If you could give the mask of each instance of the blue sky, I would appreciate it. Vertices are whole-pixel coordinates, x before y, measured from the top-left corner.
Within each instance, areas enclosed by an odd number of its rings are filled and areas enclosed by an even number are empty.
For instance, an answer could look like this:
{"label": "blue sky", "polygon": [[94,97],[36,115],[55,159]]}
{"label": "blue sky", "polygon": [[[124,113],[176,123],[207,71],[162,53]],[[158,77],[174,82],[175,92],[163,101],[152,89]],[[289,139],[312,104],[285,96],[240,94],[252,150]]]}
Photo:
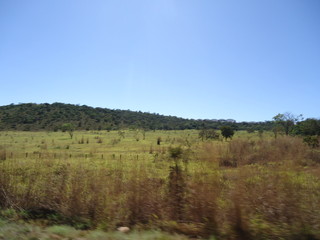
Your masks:
{"label": "blue sky", "polygon": [[0,105],[31,102],[38,103],[60,102],[116,109],[126,109],[199,119],[234,119],[238,121],[258,121],[271,120],[277,113],[290,112],[308,117],[320,117],[320,0],[128,0],[109,1],[105,0],[0,0],[0,80],[1,86]]}

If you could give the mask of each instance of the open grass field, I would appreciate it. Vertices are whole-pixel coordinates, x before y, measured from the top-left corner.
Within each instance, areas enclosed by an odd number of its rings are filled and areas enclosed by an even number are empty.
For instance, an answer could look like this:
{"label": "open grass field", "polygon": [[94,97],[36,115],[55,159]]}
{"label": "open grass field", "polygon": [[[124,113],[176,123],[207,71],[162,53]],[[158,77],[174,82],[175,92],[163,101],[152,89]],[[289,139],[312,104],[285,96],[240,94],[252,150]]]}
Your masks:
{"label": "open grass field", "polygon": [[[231,141],[217,140],[201,141],[196,130],[172,131],[156,131],[126,130],[124,131],[75,131],[72,138],[67,132],[0,132],[0,201],[2,222],[0,228],[0,238],[5,239],[3,227],[11,225],[5,221],[20,220],[51,229],[51,225],[68,225],[80,231],[94,230],[100,234],[106,234],[120,226],[128,226],[136,231],[162,231],[173,234],[177,233],[193,238],[240,239],[320,239],[320,150],[307,147],[299,137],[279,136],[275,139],[272,133],[257,133],[237,132]],[[159,232],[153,232],[148,239],[169,239],[169,235],[154,235]],[[85,233],[81,239],[123,239],[115,237],[95,238]],[[71,239],[81,238],[76,231]],[[133,233],[133,238],[142,239]],[[175,235],[175,239],[185,239]]]}

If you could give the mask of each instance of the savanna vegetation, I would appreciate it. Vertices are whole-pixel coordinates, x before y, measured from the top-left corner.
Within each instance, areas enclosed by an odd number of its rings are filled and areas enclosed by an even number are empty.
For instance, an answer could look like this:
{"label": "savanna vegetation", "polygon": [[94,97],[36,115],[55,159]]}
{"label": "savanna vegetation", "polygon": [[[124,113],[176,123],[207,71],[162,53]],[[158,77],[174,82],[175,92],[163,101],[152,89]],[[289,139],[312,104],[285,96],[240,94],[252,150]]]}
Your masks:
{"label": "savanna vegetation", "polygon": [[[64,124],[63,131],[4,131],[0,132],[0,219],[0,239],[9,239],[3,234],[12,234],[11,228],[20,229],[18,234],[25,237],[20,239],[78,239],[143,239],[142,231],[149,235],[145,239],[175,239],[198,238],[227,239],[320,239],[320,150],[315,141],[318,141],[317,120],[301,123],[295,122],[286,135],[286,131],[281,127],[288,119],[278,118],[273,127],[278,131],[232,131],[228,128],[193,130],[161,130],[133,129],[81,131]],[[115,235],[111,233],[120,226],[127,226],[134,230],[129,235]],[[13,225],[22,220],[24,225]]]}
{"label": "savanna vegetation", "polygon": [[27,104],[22,104],[3,106],[0,107],[0,130],[10,130],[33,131],[45,130],[48,131],[56,131],[61,130],[63,124],[69,123],[73,125],[76,130],[113,130],[128,129],[165,130],[204,129],[202,128],[218,129],[222,126],[230,126],[236,130],[271,130],[273,125],[272,121],[260,122],[237,122],[231,119],[209,120],[205,120],[185,119],[172,116],[166,116],[155,114],[140,112],[135,112],[127,110],[114,110],[103,108],[94,108],[83,105],[83,106],[59,103],[47,104],[37,104],[29,103]]}
{"label": "savanna vegetation", "polygon": [[[55,103],[51,104],[21,104],[0,107],[0,197],[0,239],[12,239],[17,235],[22,239],[170,239],[205,238],[220,239],[320,239],[320,151],[319,147],[320,119],[303,119],[301,115],[286,113],[276,115],[272,121],[262,122],[238,123],[233,120],[193,120],[155,114]],[[127,226],[135,230],[128,235],[114,234],[114,230],[121,226]]]}

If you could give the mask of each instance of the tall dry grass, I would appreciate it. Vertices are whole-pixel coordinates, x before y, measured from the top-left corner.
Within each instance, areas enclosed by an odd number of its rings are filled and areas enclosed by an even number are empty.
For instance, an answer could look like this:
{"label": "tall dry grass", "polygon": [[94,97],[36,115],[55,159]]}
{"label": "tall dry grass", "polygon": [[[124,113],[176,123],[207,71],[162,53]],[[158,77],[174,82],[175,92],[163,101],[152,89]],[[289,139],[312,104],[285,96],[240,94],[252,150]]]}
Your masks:
{"label": "tall dry grass", "polygon": [[305,165],[316,164],[320,162],[318,158],[320,153],[317,151],[311,151],[309,147],[298,137],[281,136],[276,139],[262,139],[252,140],[239,138],[224,144],[206,143],[203,146],[201,154],[201,159],[207,162],[215,163],[222,167],[236,167],[253,164],[279,164],[290,163],[294,165]]}
{"label": "tall dry grass", "polygon": [[[105,230],[114,229],[122,224],[139,228],[158,228],[171,232],[178,232],[194,237],[198,236],[207,237],[213,235],[220,239],[320,239],[320,185],[319,176],[307,173],[311,168],[318,169],[317,150],[312,150],[303,144],[301,139],[292,137],[280,137],[276,139],[260,139],[256,140],[238,139],[227,142],[213,142],[194,145],[192,149],[184,149],[181,159],[170,159],[170,155],[164,152],[162,157],[151,163],[146,160],[103,158],[90,159],[84,158],[75,160],[69,157],[57,159],[44,154],[39,157],[23,159],[10,158],[0,163],[0,208],[13,208],[23,212],[31,219],[36,212],[43,219],[65,223],[70,223],[81,228],[100,228]],[[183,161],[185,157],[189,161]]]}

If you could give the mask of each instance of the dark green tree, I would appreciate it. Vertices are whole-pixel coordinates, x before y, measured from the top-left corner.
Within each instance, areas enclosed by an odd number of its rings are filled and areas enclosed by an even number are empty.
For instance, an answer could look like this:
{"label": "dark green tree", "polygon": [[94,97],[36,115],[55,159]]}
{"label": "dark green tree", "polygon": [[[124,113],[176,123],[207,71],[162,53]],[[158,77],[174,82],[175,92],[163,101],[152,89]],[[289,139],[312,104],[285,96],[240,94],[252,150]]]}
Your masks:
{"label": "dark green tree", "polygon": [[229,126],[223,126],[220,128],[222,136],[227,140],[229,137],[231,140],[234,134],[234,130]]}
{"label": "dark green tree", "polygon": [[305,121],[299,122],[295,128],[295,133],[306,136],[311,136],[316,135],[320,136],[320,120],[314,119],[306,119]]}

